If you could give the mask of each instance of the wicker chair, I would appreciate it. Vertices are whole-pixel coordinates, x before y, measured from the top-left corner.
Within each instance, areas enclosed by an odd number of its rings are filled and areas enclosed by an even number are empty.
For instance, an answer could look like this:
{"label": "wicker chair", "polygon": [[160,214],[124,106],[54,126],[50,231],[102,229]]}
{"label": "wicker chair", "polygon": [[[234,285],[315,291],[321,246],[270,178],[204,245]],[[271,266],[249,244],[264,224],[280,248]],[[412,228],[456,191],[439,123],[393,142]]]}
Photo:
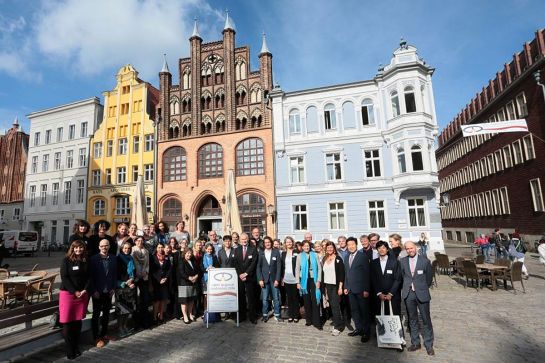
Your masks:
{"label": "wicker chair", "polygon": [[465,261],[464,257],[457,257],[455,260],[455,266],[456,272],[460,277],[464,277],[464,271],[463,262]]}
{"label": "wicker chair", "polygon": [[519,280],[521,284],[523,289],[523,293],[525,293],[525,288],[523,283],[522,274],[522,269],[523,263],[519,261],[513,263],[510,270],[507,270],[505,273],[506,279],[510,280],[514,291],[516,295],[516,289],[514,286],[514,282]]}
{"label": "wicker chair", "polygon": [[58,274],[53,274],[42,278],[38,280],[33,281],[30,286],[29,292],[30,298],[30,302],[32,302],[35,295],[38,295],[36,302],[39,302],[42,295],[47,295],[49,301],[51,301],[54,282]]}
{"label": "wicker chair", "polygon": [[37,271],[32,271],[26,272],[22,275],[25,276],[38,276],[41,278],[43,278],[47,276],[47,271],[43,270],[39,270]]}
{"label": "wicker chair", "polygon": [[448,256],[444,254],[440,254],[436,256],[436,260],[438,261],[438,268],[440,272],[445,273],[448,275],[450,275],[452,268],[449,261]]}
{"label": "wicker chair", "polygon": [[6,279],[10,277],[10,273],[9,270],[5,269],[0,269],[0,280]]}
{"label": "wicker chair", "polygon": [[485,261],[485,256],[483,255],[479,255],[475,257],[475,264],[483,264]]}
{"label": "wicker chair", "polygon": [[466,279],[466,283],[465,287],[467,287],[470,279],[471,281],[472,279],[472,286],[475,286],[474,281],[478,282],[477,283],[476,286],[477,292],[481,287],[482,283],[486,277],[484,274],[480,273],[476,266],[476,264],[472,261],[463,260],[463,266],[464,272]]}

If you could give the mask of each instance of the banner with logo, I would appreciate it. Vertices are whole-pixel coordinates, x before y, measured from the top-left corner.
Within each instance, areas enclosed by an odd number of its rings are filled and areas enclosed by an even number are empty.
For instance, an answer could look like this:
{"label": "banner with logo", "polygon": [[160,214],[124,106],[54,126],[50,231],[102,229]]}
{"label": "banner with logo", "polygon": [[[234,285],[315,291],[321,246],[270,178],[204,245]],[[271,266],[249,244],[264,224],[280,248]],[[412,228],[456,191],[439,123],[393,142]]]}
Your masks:
{"label": "banner with logo", "polygon": [[514,120],[489,123],[461,125],[462,132],[464,137],[467,137],[481,134],[496,133],[521,132],[528,132],[528,127],[525,119],[520,119]]}
{"label": "banner with logo", "polygon": [[235,268],[213,268],[208,271],[208,277],[207,294],[208,304],[207,308],[208,312],[238,312],[238,277]]}

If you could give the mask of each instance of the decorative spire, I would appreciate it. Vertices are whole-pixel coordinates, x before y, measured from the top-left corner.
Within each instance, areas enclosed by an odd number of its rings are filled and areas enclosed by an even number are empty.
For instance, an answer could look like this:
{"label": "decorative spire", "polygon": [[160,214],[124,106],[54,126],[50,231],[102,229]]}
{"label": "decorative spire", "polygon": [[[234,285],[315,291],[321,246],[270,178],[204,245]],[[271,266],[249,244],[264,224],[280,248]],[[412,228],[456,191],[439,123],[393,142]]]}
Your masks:
{"label": "decorative spire", "polygon": [[167,63],[166,54],[163,54],[164,58],[164,61],[163,66],[161,70],[161,73],[170,73],[169,68]]}
{"label": "decorative spire", "polygon": [[12,124],[15,129],[18,129],[19,127],[19,123],[18,118],[16,115],[14,122],[13,120],[13,124]]}
{"label": "decorative spire", "polygon": [[262,46],[260,54],[269,54],[271,53],[268,48],[266,41],[266,35],[264,31],[262,34]]}
{"label": "decorative spire", "polygon": [[190,38],[196,37],[201,38],[201,37],[198,30],[198,24],[197,17],[195,17],[194,20],[194,25],[193,32]]}
{"label": "decorative spire", "polygon": [[235,31],[236,31],[235,27],[233,22],[229,16],[229,10],[226,10],[226,17],[225,22],[224,31],[229,29]]}

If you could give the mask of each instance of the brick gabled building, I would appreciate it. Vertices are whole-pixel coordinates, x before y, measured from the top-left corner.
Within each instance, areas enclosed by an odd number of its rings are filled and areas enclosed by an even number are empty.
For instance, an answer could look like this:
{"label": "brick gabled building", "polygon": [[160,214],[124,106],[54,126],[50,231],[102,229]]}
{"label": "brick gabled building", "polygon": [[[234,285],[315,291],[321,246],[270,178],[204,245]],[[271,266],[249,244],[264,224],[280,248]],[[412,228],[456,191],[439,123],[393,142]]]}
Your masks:
{"label": "brick gabled building", "polygon": [[28,152],[29,135],[25,133],[21,130],[17,119],[16,118],[11,128],[4,135],[0,135],[0,230],[21,229],[23,220],[24,187],[26,167]]}
{"label": "brick gabled building", "polygon": [[[516,227],[530,244],[545,232],[545,206],[542,192],[545,188],[545,86],[545,29],[536,31],[534,40],[524,43],[523,50],[515,54],[473,98],[439,135],[439,147],[436,152],[442,196],[448,195],[449,202],[442,210],[442,220],[445,240],[471,243],[479,233],[490,233],[495,228],[502,228],[504,233],[512,233]],[[511,133],[489,134],[467,137],[462,137],[461,126],[466,124],[493,122],[526,118],[529,133]]]}
{"label": "brick gabled building", "polygon": [[228,170],[233,169],[235,173],[235,184],[243,232],[249,232],[252,227],[258,227],[265,233],[274,235],[273,218],[266,212],[275,205],[271,110],[268,94],[272,87],[272,56],[267,47],[264,35],[262,48],[259,57],[259,71],[250,70],[250,49],[246,46],[237,47],[235,40],[236,30],[228,15],[224,27],[222,40],[203,44],[196,22],[190,41],[190,57],[178,60],[178,84],[174,84],[166,60],[159,75],[160,83],[160,119],[158,125],[158,218],[172,224],[184,219],[192,236],[215,229],[221,234],[222,226],[222,217],[225,212],[225,188]]}

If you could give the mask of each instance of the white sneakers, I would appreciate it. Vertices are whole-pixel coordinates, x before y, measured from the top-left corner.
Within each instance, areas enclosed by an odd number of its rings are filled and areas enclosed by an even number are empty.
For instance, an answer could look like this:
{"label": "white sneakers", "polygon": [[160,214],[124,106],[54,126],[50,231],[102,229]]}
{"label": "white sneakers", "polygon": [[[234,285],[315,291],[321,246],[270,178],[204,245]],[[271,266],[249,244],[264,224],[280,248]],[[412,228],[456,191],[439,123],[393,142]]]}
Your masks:
{"label": "white sneakers", "polygon": [[341,333],[342,332],[336,329],[334,327],[331,332],[331,335],[334,336],[339,336]]}

